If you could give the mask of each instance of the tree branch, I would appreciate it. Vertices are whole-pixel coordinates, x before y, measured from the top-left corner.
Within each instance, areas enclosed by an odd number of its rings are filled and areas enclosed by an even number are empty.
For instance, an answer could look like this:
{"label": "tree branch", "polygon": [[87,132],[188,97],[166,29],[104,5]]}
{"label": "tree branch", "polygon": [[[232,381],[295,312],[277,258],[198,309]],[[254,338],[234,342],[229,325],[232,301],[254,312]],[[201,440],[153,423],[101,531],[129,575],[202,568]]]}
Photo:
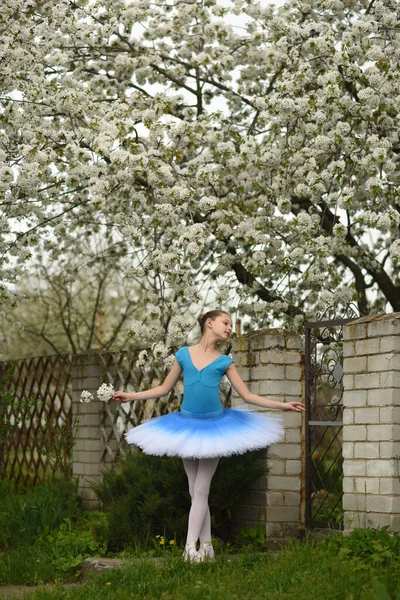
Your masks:
{"label": "tree branch", "polygon": [[[256,285],[257,287],[255,294],[262,300],[270,303],[276,301],[284,301],[284,299],[277,294],[271,293],[266,287],[259,283],[254,275],[244,267],[244,265],[238,260],[231,265],[233,270],[239,283],[250,286]],[[293,317],[297,315],[305,315],[304,311],[292,305],[285,310],[283,312],[289,316]],[[228,244],[228,253],[235,256],[237,255],[236,249],[231,245]]]}
{"label": "tree branch", "polygon": [[[378,285],[389,303],[391,304],[395,312],[400,311],[400,288],[394,284],[388,274],[382,268],[376,269],[369,265],[363,267]],[[310,200],[292,197],[292,211],[295,215],[299,214],[301,207],[306,211],[312,206],[318,206],[321,211],[320,216],[320,223],[324,231],[332,235],[334,225],[340,222],[340,218],[333,214],[327,205],[323,202],[319,202],[318,205],[312,204]],[[361,248],[354,237],[348,229],[345,240],[351,247],[356,248],[365,255],[365,251]],[[368,262],[372,262],[373,257],[367,257]],[[299,208],[295,209],[293,204],[298,204]]]}
{"label": "tree branch", "polygon": [[87,350],[91,349],[91,346],[94,334],[99,305],[102,292],[103,285],[107,278],[109,273],[108,268],[104,273],[104,275],[99,279],[95,303],[93,310],[88,340],[87,345]]}

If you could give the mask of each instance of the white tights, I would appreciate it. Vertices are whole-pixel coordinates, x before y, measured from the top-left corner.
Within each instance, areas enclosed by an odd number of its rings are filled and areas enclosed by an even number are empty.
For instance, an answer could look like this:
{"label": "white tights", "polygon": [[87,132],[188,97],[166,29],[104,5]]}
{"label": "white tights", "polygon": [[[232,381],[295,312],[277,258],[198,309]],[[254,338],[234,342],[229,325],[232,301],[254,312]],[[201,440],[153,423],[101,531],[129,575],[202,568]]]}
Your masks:
{"label": "white tights", "polygon": [[189,487],[189,491],[192,501],[189,517],[188,525],[187,542],[196,542],[199,538],[200,542],[211,542],[211,524],[210,513],[208,505],[208,497],[212,478],[218,465],[219,458],[212,458],[210,459],[183,459],[184,468],[188,478]]}

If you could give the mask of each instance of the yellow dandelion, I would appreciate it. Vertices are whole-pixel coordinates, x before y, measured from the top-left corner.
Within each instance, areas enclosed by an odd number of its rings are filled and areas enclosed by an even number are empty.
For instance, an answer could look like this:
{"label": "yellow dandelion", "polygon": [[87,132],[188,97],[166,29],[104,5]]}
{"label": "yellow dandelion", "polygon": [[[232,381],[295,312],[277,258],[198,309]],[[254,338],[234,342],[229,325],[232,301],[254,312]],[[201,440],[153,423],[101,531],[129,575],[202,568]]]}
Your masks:
{"label": "yellow dandelion", "polygon": [[156,535],[156,539],[160,538],[161,536],[160,535]]}
{"label": "yellow dandelion", "polygon": [[106,585],[109,586],[111,585],[111,582],[106,582]]}
{"label": "yellow dandelion", "polygon": [[164,545],[165,543],[164,539],[161,539],[160,541],[160,545]]}
{"label": "yellow dandelion", "polygon": [[175,541],[174,540],[170,540],[169,544],[170,542],[170,545],[174,545],[175,543]]}
{"label": "yellow dandelion", "polygon": [[40,559],[37,559],[36,562],[39,563],[40,561]]}

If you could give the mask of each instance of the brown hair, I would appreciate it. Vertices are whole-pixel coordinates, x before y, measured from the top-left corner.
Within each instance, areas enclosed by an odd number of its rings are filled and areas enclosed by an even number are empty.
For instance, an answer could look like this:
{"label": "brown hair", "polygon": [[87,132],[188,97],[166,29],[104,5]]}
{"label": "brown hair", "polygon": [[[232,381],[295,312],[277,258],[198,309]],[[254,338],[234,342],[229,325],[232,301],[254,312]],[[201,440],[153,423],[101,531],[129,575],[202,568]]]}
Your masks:
{"label": "brown hair", "polygon": [[226,315],[231,316],[226,311],[218,310],[212,310],[203,314],[198,317],[198,322],[200,326],[202,335],[204,332],[204,327],[206,322],[210,317],[213,321],[214,320],[219,316],[226,314]]}

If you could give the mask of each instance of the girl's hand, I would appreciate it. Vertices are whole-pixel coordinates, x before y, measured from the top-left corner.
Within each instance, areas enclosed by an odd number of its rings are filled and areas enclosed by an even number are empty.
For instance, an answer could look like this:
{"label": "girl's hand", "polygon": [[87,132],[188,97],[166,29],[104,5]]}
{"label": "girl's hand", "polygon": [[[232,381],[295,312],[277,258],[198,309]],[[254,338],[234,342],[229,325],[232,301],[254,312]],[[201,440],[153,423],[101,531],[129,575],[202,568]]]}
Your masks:
{"label": "girl's hand", "polygon": [[130,397],[129,399],[130,394],[126,392],[118,391],[113,394],[113,399],[119,404],[130,401]]}
{"label": "girl's hand", "polygon": [[287,411],[304,412],[306,409],[305,405],[299,402],[289,402],[287,403],[283,403],[282,410]]}

